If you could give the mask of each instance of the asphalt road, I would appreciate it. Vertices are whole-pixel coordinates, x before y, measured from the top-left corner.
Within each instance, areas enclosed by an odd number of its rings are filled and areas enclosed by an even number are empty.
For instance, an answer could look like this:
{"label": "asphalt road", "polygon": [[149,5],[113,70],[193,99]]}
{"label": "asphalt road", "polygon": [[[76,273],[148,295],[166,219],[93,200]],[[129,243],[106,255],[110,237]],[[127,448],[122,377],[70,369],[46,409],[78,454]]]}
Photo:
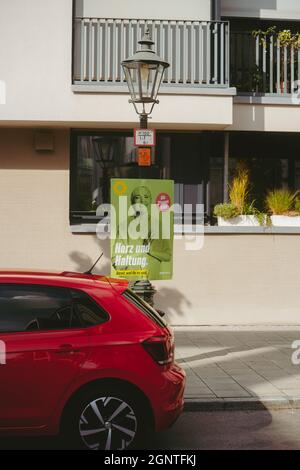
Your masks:
{"label": "asphalt road", "polygon": [[300,449],[300,410],[281,410],[279,411],[245,411],[205,412],[190,412],[184,413],[172,429],[158,433],[153,442],[153,449],[178,449],[217,450],[295,450]]}
{"label": "asphalt road", "polygon": [[[281,410],[272,412],[266,411],[185,412],[171,429],[158,433],[149,448],[163,450],[180,449],[184,450],[193,449],[201,450],[208,449],[236,449],[295,450],[300,449],[300,410]],[[39,450],[46,449],[60,449],[61,445],[57,439],[49,438],[20,438],[16,439],[0,438],[0,450],[12,449],[16,450],[21,449]]]}

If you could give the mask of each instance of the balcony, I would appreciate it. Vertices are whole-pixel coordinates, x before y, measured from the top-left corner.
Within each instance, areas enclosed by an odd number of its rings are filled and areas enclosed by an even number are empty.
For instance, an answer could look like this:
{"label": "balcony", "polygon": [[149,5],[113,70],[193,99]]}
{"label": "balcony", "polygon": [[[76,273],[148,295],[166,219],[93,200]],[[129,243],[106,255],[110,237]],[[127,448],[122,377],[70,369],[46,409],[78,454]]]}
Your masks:
{"label": "balcony", "polygon": [[230,43],[231,55],[230,63],[231,77],[231,81],[236,88],[239,95],[250,95],[272,97],[281,99],[286,98],[290,99],[297,91],[299,87],[300,73],[300,48],[292,44],[285,45],[274,35],[254,37],[251,32],[238,32],[236,31],[231,33]]}
{"label": "balcony", "polygon": [[140,20],[92,18],[74,18],[73,65],[73,84],[78,90],[91,91],[120,91],[125,90],[125,78],[120,64],[122,60],[135,52],[147,25],[155,42],[155,49],[159,55],[168,61],[170,65],[165,74],[162,89],[180,93],[188,89],[193,92],[201,94],[201,89],[225,89],[229,87],[229,26],[228,22],[157,20]]}

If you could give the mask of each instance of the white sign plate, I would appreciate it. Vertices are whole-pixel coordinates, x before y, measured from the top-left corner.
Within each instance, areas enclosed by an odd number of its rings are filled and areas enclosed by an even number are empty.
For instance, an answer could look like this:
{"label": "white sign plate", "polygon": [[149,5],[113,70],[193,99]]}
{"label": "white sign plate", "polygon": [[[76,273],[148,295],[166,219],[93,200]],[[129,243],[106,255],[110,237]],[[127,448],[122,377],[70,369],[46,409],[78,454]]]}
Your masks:
{"label": "white sign plate", "polygon": [[154,129],[134,129],[134,145],[137,146],[147,146],[147,147],[151,146],[155,146],[156,142],[156,133]]}

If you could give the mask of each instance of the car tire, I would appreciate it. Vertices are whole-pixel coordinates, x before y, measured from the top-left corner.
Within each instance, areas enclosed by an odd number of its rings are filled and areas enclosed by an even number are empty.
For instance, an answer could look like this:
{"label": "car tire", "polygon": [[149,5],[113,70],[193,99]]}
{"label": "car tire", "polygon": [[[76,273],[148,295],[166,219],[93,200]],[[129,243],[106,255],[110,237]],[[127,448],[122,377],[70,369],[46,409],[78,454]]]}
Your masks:
{"label": "car tire", "polygon": [[62,433],[64,445],[70,448],[93,450],[122,450],[147,448],[148,440],[152,433],[152,427],[148,417],[143,402],[138,394],[125,389],[123,390],[115,385],[104,385],[83,393],[71,404],[63,420]]}

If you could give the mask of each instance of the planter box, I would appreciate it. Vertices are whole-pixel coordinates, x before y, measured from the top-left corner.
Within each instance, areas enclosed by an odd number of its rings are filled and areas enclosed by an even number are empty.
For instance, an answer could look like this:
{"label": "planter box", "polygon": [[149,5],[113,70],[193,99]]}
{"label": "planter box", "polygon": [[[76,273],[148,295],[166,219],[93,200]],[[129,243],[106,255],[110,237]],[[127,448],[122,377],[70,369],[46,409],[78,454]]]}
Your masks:
{"label": "planter box", "polygon": [[272,215],[271,217],[272,225],[275,226],[282,226],[286,227],[287,226],[300,227],[300,216],[295,216],[277,215]]}
{"label": "planter box", "polygon": [[241,215],[236,217],[228,219],[224,219],[223,217],[217,217],[218,222],[218,226],[260,226],[260,224],[256,217],[253,215]]}

